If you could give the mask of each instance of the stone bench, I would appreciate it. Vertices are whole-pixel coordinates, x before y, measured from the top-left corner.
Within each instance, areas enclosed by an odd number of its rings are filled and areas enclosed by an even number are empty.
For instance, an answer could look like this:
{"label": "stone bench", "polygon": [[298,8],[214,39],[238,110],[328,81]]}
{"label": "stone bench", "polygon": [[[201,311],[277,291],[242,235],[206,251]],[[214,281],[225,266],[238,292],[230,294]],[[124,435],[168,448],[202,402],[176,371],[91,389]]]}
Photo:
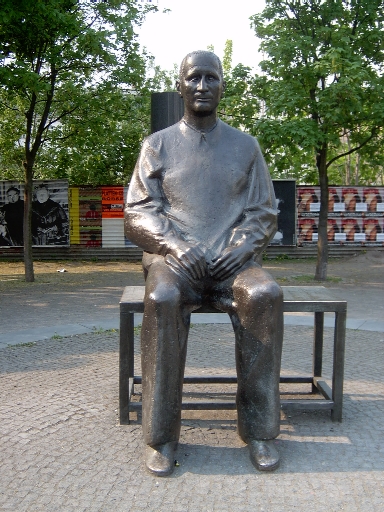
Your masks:
{"label": "stone bench", "polygon": [[[280,383],[302,384],[311,383],[313,393],[320,393],[321,399],[301,398],[281,399],[282,407],[304,410],[331,410],[331,417],[333,421],[342,421],[342,415],[345,339],[347,302],[336,299],[329,290],[321,286],[283,286],[284,298],[284,312],[314,312],[313,371],[311,376],[280,376]],[[131,401],[135,384],[141,384],[141,376],[134,376],[134,315],[144,311],[143,299],[145,286],[126,286],[120,302],[120,348],[119,371],[119,397],[120,425],[129,424],[129,412],[141,408],[141,402]],[[333,352],[332,388],[322,379],[324,315],[325,311],[335,313]],[[216,409],[236,409],[235,401],[209,401],[183,401],[182,408],[211,410]],[[237,382],[236,376],[202,376],[187,376],[183,379],[185,384],[233,384]],[[223,313],[211,307],[203,307],[193,313]]]}

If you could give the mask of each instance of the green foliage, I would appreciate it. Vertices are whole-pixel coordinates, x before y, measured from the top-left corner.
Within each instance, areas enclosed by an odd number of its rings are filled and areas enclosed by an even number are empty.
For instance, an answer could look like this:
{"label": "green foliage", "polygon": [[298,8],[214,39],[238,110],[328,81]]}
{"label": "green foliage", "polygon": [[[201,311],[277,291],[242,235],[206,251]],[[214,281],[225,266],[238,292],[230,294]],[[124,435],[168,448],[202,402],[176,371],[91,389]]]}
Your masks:
{"label": "green foliage", "polygon": [[315,278],[325,280],[328,254],[327,229],[329,171],[335,163],[365,148],[365,152],[373,154],[382,139],[384,122],[384,80],[383,76],[384,54],[384,4],[382,0],[314,0],[303,2],[295,0],[266,0],[266,7],[262,13],[251,17],[256,34],[261,40],[260,48],[266,58],[260,64],[263,74],[257,81],[258,94],[265,107],[265,114],[256,121],[256,129],[264,146],[279,156],[276,163],[295,163],[291,170],[296,173],[298,150],[302,153],[302,172],[308,164],[307,156],[312,153],[316,165],[321,193],[318,238],[318,259]]}
{"label": "green foliage", "polygon": [[143,96],[141,92],[145,87],[146,55],[140,53],[134,29],[143,19],[146,10],[133,0],[100,2],[67,0],[20,0],[16,2],[5,0],[0,7],[0,111],[0,161],[2,178],[20,179],[26,163],[33,168],[33,177],[54,178],[68,178],[71,183],[98,183],[121,182],[133,165],[133,157],[149,121],[143,122],[143,111],[148,112],[148,87]]}
{"label": "green foliage", "polygon": [[[32,251],[31,220],[32,186],[38,154],[45,148],[53,153],[55,149],[60,153],[59,143],[77,133],[81,133],[82,124],[85,129],[80,140],[84,141],[87,130],[98,132],[102,125],[100,117],[105,114],[98,104],[105,90],[114,90],[118,88],[125,92],[129,90],[137,94],[144,82],[145,70],[145,56],[140,54],[134,28],[142,22],[146,9],[134,0],[109,0],[105,2],[89,0],[2,0],[0,7],[0,98],[2,110],[7,109],[15,129],[14,134],[8,129],[11,138],[1,150],[1,166],[8,167],[7,176],[20,156],[19,145],[24,146],[22,164],[25,179],[24,196],[24,257],[26,282],[34,282]],[[75,159],[71,160],[71,156],[76,154],[76,144],[68,149],[67,156],[54,155],[60,165],[55,173],[63,175],[63,160],[67,159],[70,169]],[[78,115],[78,127],[66,126],[67,118]],[[121,157],[116,150],[112,150],[113,168]],[[0,119],[0,129],[8,122],[7,115],[1,114]],[[18,129],[22,118],[24,127],[21,134]],[[109,134],[104,130],[105,141]],[[104,126],[109,127],[104,116]],[[110,129],[117,131],[115,124]]]}
{"label": "green foliage", "polygon": [[[286,160],[297,161],[297,148],[303,153],[302,165],[308,165],[308,154],[315,156],[325,144],[327,148],[326,166],[329,167],[348,152],[369,144],[376,149],[384,121],[384,83],[382,73],[384,57],[383,41],[384,3],[379,0],[316,0],[308,2],[269,0],[263,13],[252,17],[256,34],[261,40],[261,50],[266,57],[260,65],[264,75],[258,79],[257,89],[266,109],[265,115],[257,121],[256,129],[264,146],[279,154],[283,150]],[[344,132],[348,132],[350,147],[346,147],[340,137]]]}

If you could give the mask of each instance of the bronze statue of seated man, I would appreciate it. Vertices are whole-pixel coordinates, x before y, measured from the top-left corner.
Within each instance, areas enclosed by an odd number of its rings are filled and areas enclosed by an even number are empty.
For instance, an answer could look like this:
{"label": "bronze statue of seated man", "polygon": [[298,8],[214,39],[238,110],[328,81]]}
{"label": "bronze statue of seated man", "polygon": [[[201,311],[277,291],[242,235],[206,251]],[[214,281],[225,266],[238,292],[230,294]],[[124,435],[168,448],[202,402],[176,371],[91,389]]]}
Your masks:
{"label": "bronze statue of seated man", "polygon": [[280,419],[279,379],[283,332],[283,300],[281,288],[256,261],[276,231],[277,211],[271,179],[256,139],[229,126],[217,118],[217,108],[225,88],[221,63],[215,54],[205,51],[196,51],[187,55],[181,64],[177,90],[184,100],[185,114],[181,121],[148,137],[144,142],[129,188],[125,214],[126,236],[144,250],[143,265],[146,281],[141,343],[143,412],[142,423],[146,452],[146,466],[149,471],[160,476],[171,474],[174,464],[174,452],[179,438],[181,419],[182,387],[191,312],[207,302],[230,315],[235,334],[236,365],[238,378],[237,407],[239,436],[249,445],[252,463],[260,470],[274,470],[280,459],[272,440],[279,434]]}

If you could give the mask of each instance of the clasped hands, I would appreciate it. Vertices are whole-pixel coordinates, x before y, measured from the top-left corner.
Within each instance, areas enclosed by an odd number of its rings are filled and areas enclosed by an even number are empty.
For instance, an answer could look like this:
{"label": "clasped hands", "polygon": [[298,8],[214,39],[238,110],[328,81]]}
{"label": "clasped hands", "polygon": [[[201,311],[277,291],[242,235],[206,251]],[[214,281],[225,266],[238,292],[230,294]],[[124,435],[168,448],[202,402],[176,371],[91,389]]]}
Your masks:
{"label": "clasped hands", "polygon": [[206,254],[207,250],[202,246],[192,245],[189,243],[181,240],[168,249],[165,259],[166,263],[176,270],[182,273],[186,273],[195,281],[200,279],[207,275],[219,280],[224,280],[230,277],[242,267],[254,254],[251,246],[245,242],[235,246],[227,247],[220,256],[214,258],[210,261],[207,261]]}

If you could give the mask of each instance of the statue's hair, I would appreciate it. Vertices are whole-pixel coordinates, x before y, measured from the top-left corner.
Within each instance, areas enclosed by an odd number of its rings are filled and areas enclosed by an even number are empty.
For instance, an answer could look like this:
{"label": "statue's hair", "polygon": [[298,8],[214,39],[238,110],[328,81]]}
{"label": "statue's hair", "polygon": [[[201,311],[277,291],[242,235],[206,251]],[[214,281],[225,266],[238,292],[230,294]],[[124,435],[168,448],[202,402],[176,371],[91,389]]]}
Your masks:
{"label": "statue's hair", "polygon": [[222,64],[218,56],[214,53],[210,51],[204,50],[198,50],[189,53],[184,57],[181,63],[179,73],[179,79],[182,79],[183,75],[184,69],[185,64],[188,58],[194,55],[204,55],[212,57],[216,60],[219,68],[221,78],[223,78],[223,71]]}

